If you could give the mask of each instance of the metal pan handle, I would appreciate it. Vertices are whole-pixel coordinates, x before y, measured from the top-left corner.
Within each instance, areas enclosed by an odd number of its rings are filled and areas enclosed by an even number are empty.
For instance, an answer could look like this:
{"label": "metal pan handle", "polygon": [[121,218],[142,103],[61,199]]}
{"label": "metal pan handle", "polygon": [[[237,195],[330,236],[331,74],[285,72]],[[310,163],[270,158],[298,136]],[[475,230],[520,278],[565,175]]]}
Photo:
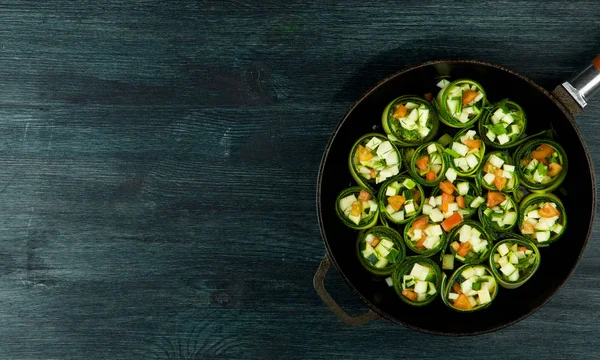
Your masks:
{"label": "metal pan handle", "polygon": [[357,326],[362,325],[374,320],[381,319],[380,315],[371,310],[366,313],[356,316],[352,316],[346,313],[333,299],[324,287],[324,281],[331,264],[328,256],[326,255],[320,264],[314,277],[313,282],[314,287],[317,293],[325,304],[329,307],[338,318],[348,326]]}
{"label": "metal pan handle", "polygon": [[597,56],[586,69],[585,69],[572,79],[560,85],[553,91],[553,95],[563,104],[570,114],[574,116],[580,113],[587,104],[588,99],[600,89],[600,56]]}

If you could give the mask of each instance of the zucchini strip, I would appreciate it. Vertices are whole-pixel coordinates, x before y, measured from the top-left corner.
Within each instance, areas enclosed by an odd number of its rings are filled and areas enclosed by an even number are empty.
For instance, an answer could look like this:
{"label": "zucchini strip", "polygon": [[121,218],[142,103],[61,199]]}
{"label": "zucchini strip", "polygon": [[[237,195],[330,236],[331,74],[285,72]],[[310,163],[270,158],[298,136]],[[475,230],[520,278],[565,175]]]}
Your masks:
{"label": "zucchini strip", "polygon": [[376,275],[383,276],[391,274],[404,260],[406,254],[406,250],[400,234],[396,231],[388,227],[382,226],[377,226],[360,232],[357,241],[357,255],[361,263],[366,270]]}
{"label": "zucchini strip", "polygon": [[417,183],[411,178],[407,176],[397,176],[383,183],[378,193],[378,202],[380,207],[381,219],[396,224],[402,224],[406,223],[419,214],[420,214],[424,203],[424,191],[421,185]]}
{"label": "zucchini strip", "polygon": [[453,128],[466,128],[471,126],[480,119],[483,115],[486,102],[486,95],[482,86],[478,83],[469,79],[458,79],[445,85],[439,92],[434,103],[441,122]]}
{"label": "zucchini strip", "polygon": [[509,195],[505,193],[490,191],[484,196],[487,200],[485,205],[479,207],[479,218],[481,222],[485,227],[498,232],[507,232],[511,230],[517,222],[518,218],[518,206],[516,201]]}
{"label": "zucchini strip", "polygon": [[567,221],[565,208],[560,200],[556,195],[548,193],[544,194],[538,194],[532,193],[525,197],[520,204],[518,222],[520,231],[523,236],[532,241],[539,247],[548,246],[558,240],[565,232]]}
{"label": "zucchini strip", "polygon": [[423,143],[431,141],[436,135],[439,128],[439,120],[436,111],[430,102],[422,98],[411,95],[406,95],[395,99],[387,105],[382,114],[382,122],[383,128],[389,139],[393,141],[396,145],[404,147],[417,146]]}
{"label": "zucchini strip", "polygon": [[482,187],[488,190],[507,192],[514,192],[518,187],[520,182],[516,172],[516,168],[513,159],[506,153],[499,151],[494,151],[487,154],[484,159],[483,164],[484,164],[480,169],[477,177]]}
{"label": "zucchini strip", "polygon": [[445,152],[449,166],[456,172],[458,176],[466,177],[475,176],[482,163],[485,152],[485,144],[475,130],[468,128],[460,131],[454,136],[453,141],[445,150]]}
{"label": "zucchini strip", "polygon": [[415,256],[407,259],[407,261],[397,268],[392,277],[394,289],[402,301],[410,305],[419,307],[427,305],[434,301],[441,289],[441,283],[442,273],[438,265],[430,259],[422,256]]}
{"label": "zucchini strip", "polygon": [[514,154],[514,161],[516,165],[516,173],[522,185],[536,193],[542,193],[549,192],[557,188],[561,184],[565,177],[568,169],[568,162],[566,154],[563,148],[557,142],[546,139],[535,139],[525,143],[518,147]]}
{"label": "zucchini strip", "polygon": [[518,141],[525,132],[527,124],[527,117],[522,107],[516,103],[507,99],[504,99],[493,106],[484,116],[481,120],[478,125],[479,132],[482,136],[485,143],[489,146],[499,149],[508,149],[518,145]]}
{"label": "zucchini strip", "polygon": [[496,279],[491,271],[487,266],[481,265],[463,265],[456,270],[444,283],[441,294],[444,303],[453,310],[460,312],[472,312],[481,310],[487,308],[497,296],[498,290]]}
{"label": "zucchini strip", "polygon": [[540,262],[540,254],[538,248],[530,241],[520,238],[508,238],[499,242],[493,247],[489,261],[490,267],[499,284],[503,287],[509,289],[514,289],[519,287],[531,278],[538,269]]}
{"label": "zucchini strip", "polygon": [[339,219],[347,226],[353,229],[358,230],[367,229],[373,227],[377,222],[379,215],[379,207],[372,191],[368,189],[356,186],[358,187],[352,187],[342,190],[336,199],[336,212]]}
{"label": "zucchini strip", "polygon": [[408,171],[415,181],[425,186],[435,186],[441,182],[447,169],[447,163],[446,158],[443,153],[444,149],[438,142],[430,142],[419,146],[413,153],[409,163]]}

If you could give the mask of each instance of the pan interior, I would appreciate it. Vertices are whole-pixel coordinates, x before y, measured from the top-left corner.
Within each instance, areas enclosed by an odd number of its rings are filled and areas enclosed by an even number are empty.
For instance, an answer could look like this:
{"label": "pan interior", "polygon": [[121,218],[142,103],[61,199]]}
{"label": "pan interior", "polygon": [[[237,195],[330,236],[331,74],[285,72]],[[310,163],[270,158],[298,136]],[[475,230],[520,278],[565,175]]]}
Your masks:
{"label": "pan interior", "polygon": [[[505,326],[530,314],[544,304],[567,279],[577,263],[586,243],[594,211],[595,191],[589,160],[583,143],[572,123],[549,95],[524,78],[505,69],[489,64],[474,62],[449,61],[429,63],[398,74],[385,81],[365,96],[347,115],[331,142],[328,153],[322,164],[319,189],[319,216],[326,245],[333,262],[351,287],[373,308],[392,320],[418,330],[444,334],[471,334],[489,331]],[[563,201],[568,217],[568,225],[565,233],[559,241],[548,248],[541,249],[541,261],[539,270],[525,285],[515,290],[500,289],[497,298],[489,308],[472,314],[457,313],[444,306],[439,299],[428,307],[416,308],[404,304],[384,281],[373,276],[361,267],[354,250],[357,233],[347,228],[336,218],[334,206],[336,195],[343,189],[354,184],[347,166],[348,153],[355,140],[363,134],[374,131],[384,133],[381,127],[381,114],[385,106],[396,97],[407,94],[422,95],[429,92],[437,95],[436,78],[443,75],[450,75],[451,79],[470,78],[482,84],[490,101],[495,102],[507,97],[519,103],[524,109],[528,117],[527,133],[532,134],[553,127],[557,133],[556,140],[564,147],[569,159],[569,172],[562,186],[564,194],[557,193]]]}

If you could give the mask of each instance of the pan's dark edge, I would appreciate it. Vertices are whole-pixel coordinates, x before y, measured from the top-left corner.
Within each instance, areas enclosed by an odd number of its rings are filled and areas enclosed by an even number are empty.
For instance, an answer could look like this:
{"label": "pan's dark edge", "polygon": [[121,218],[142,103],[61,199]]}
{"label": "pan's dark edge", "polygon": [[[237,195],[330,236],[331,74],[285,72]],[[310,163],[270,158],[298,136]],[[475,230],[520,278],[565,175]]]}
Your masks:
{"label": "pan's dark edge", "polygon": [[[582,135],[573,117],[558,100],[545,89],[523,75],[503,66],[479,60],[445,60],[441,59],[425,62],[402,70],[383,79],[363,94],[350,108],[336,127],[326,146],[319,168],[316,196],[317,204],[317,216],[322,239],[331,262],[354,294],[360,298],[369,308],[384,318],[416,331],[435,335],[454,336],[473,336],[492,332],[514,324],[533,314],[548,303],[564,285],[571,276],[579,263],[584,253],[591,235],[595,217],[596,207],[596,187],[595,174],[591,155]],[[561,282],[544,302],[521,317],[500,326],[480,331],[469,333],[450,333],[433,331],[411,325],[393,317],[382,311],[359,293],[354,286],[343,273],[332,254],[322,221],[321,194],[321,187],[324,168],[331,147],[340,129],[344,124],[349,116],[360,103],[383,84],[414,69],[445,63],[462,63],[483,65],[499,69],[516,76],[525,81],[552,100],[570,122],[583,146],[592,179],[593,191],[592,206],[590,210],[591,218],[583,245],[574,265],[563,282]]]}

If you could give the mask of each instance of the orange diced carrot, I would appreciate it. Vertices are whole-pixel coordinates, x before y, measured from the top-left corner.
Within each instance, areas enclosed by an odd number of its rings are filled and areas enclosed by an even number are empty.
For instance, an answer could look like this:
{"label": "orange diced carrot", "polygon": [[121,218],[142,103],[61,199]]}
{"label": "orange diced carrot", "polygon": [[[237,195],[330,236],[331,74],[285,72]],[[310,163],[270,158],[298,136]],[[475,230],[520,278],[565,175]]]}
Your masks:
{"label": "orange diced carrot", "polygon": [[541,209],[538,210],[539,215],[542,217],[546,218],[550,218],[556,216],[560,216],[560,212],[553,206],[549,203],[548,202],[543,205]]}
{"label": "orange diced carrot", "polygon": [[464,144],[468,147],[472,149],[479,149],[481,146],[481,140],[476,140],[466,139],[465,141],[464,139]]}
{"label": "orange diced carrot", "polygon": [[455,199],[456,198],[452,195],[446,193],[442,193],[442,202],[453,203]]}
{"label": "orange diced carrot", "polygon": [[422,216],[422,217],[414,221],[411,228],[423,230],[427,228],[428,226],[428,216]]}
{"label": "orange diced carrot", "polygon": [[372,178],[376,178],[376,171],[373,169],[371,169],[370,173],[370,177]]}
{"label": "orange diced carrot", "polygon": [[360,161],[367,161],[374,157],[374,155],[365,147],[361,145],[360,144],[357,153],[358,151],[358,157]]}
{"label": "orange diced carrot", "polygon": [[440,207],[440,209],[443,213],[447,213],[448,211],[448,207],[449,203],[443,201]]}
{"label": "orange diced carrot", "polygon": [[420,249],[425,249],[424,243],[426,239],[426,235],[424,234],[423,234],[416,244],[416,247]]}
{"label": "orange diced carrot", "polygon": [[458,225],[462,222],[462,217],[460,213],[459,212],[455,212],[455,213],[446,219],[441,223],[442,228],[447,232],[450,232],[451,229]]}
{"label": "orange diced carrot", "polygon": [[433,170],[429,171],[426,175],[426,180],[429,181],[434,181],[436,179],[436,175],[434,171]]}
{"label": "orange diced carrot", "polygon": [[375,237],[374,237],[370,244],[373,247],[377,246],[378,243],[379,245],[380,239],[376,237]]}
{"label": "orange diced carrot", "polygon": [[406,199],[404,196],[399,195],[395,195],[387,198],[388,204],[394,208],[394,210],[399,211]]}
{"label": "orange diced carrot", "polygon": [[401,294],[412,301],[415,301],[418,297],[418,295],[414,292],[410,290],[403,290]]}
{"label": "orange diced carrot", "polygon": [[429,161],[429,156],[426,155],[418,159],[417,158],[416,164],[419,169],[419,170],[424,171],[427,169]]}
{"label": "orange diced carrot", "polygon": [[520,251],[524,252],[528,250],[527,248],[523,246],[519,246],[518,249],[518,251]]}
{"label": "orange diced carrot", "polygon": [[457,299],[454,300],[454,307],[458,309],[469,310],[471,310],[473,307],[471,303],[467,297],[464,294],[460,294]]}
{"label": "orange diced carrot", "polygon": [[407,109],[403,104],[399,104],[396,108],[394,112],[393,117],[397,118],[401,118],[405,117],[407,113]]}
{"label": "orange diced carrot", "polygon": [[506,199],[505,195],[499,192],[488,192],[487,197],[487,202],[486,206],[490,208],[500,204],[501,203]]}
{"label": "orange diced carrot", "polygon": [[548,176],[553,177],[557,175],[561,172],[563,168],[560,164],[556,163],[550,163],[549,165],[549,169],[547,173]]}
{"label": "orange diced carrot", "polygon": [[455,188],[455,186],[449,181],[444,181],[439,184],[439,187],[442,191],[443,192],[450,195],[454,192]]}
{"label": "orange diced carrot", "polygon": [[366,191],[365,190],[361,190],[359,194],[358,199],[365,201],[367,201],[371,199],[371,195]]}
{"label": "orange diced carrot", "polygon": [[521,227],[521,233],[524,234],[533,234],[534,232],[534,226],[527,222],[524,222]]}
{"label": "orange diced carrot", "polygon": [[454,284],[453,282],[452,288],[454,292],[460,295],[461,294],[462,294],[461,288],[459,284],[456,281]]}
{"label": "orange diced carrot", "polygon": [[473,101],[478,95],[478,92],[470,90],[466,90],[463,94],[462,103],[464,105],[466,105]]}
{"label": "orange diced carrot", "polygon": [[459,208],[466,208],[465,200],[463,196],[461,195],[456,197],[456,201]]}
{"label": "orange diced carrot", "polygon": [[457,252],[458,255],[464,257],[469,253],[469,251],[471,248],[470,242],[466,242],[461,244],[459,249]]}
{"label": "orange diced carrot", "polygon": [[545,144],[541,144],[541,145],[537,147],[534,151],[531,152],[531,157],[538,160],[539,161],[548,157],[554,152],[554,148],[552,146]]}
{"label": "orange diced carrot", "polygon": [[460,247],[460,245],[457,241],[453,241],[450,246],[451,246],[453,250],[458,251]]}

